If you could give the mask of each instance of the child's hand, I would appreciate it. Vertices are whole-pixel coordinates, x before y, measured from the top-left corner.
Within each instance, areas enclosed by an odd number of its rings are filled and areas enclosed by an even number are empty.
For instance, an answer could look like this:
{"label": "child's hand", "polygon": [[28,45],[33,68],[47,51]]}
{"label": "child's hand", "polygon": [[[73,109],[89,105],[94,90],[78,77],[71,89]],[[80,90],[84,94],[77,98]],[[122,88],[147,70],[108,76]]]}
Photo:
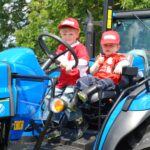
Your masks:
{"label": "child's hand", "polygon": [[118,74],[122,74],[122,65],[119,64],[115,67],[114,72],[114,73]]}
{"label": "child's hand", "polygon": [[72,66],[68,64],[65,69],[67,73],[70,73],[72,70]]}
{"label": "child's hand", "polygon": [[100,54],[97,58],[96,62],[95,63],[99,65],[103,63],[104,61],[104,57]]}
{"label": "child's hand", "polygon": [[123,67],[128,66],[130,65],[129,61],[125,60],[123,60],[117,64],[114,70],[114,73],[118,74],[122,74],[122,71]]}
{"label": "child's hand", "polygon": [[60,64],[60,68],[63,69],[65,69],[67,73],[71,72],[72,68],[72,65],[68,64],[70,63],[61,62]]}
{"label": "child's hand", "polygon": [[63,62],[60,63],[60,68],[63,69],[65,69],[67,65],[67,63]]}

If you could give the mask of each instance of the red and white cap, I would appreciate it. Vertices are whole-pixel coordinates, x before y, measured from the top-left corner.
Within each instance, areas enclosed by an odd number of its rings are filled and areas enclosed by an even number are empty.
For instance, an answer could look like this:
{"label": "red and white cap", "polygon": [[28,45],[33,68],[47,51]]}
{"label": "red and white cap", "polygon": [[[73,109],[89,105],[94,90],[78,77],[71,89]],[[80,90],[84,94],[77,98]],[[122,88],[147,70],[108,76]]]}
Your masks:
{"label": "red and white cap", "polygon": [[66,19],[59,24],[58,27],[60,30],[62,27],[66,27],[66,26],[74,28],[80,30],[79,24],[77,20],[73,18],[68,18]]}
{"label": "red and white cap", "polygon": [[101,42],[99,43],[104,44],[119,44],[120,42],[120,37],[118,33],[118,32],[111,30],[109,31],[105,31],[102,35]]}

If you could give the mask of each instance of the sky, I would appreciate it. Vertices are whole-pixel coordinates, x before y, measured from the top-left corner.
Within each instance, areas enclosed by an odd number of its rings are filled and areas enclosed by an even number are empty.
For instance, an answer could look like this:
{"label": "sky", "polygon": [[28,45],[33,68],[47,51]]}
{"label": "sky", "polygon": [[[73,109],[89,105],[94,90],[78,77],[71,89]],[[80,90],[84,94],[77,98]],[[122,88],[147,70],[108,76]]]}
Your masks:
{"label": "sky", "polygon": [[27,3],[31,2],[31,0],[26,0]]}

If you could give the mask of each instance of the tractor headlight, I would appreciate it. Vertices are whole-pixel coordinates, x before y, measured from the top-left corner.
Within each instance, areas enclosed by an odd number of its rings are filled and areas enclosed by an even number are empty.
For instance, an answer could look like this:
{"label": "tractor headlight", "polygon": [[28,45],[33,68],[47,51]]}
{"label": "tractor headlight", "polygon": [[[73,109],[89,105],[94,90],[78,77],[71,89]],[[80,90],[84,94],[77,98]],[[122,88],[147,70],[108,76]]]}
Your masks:
{"label": "tractor headlight", "polygon": [[63,111],[65,107],[65,104],[63,100],[59,98],[57,98],[53,99],[50,103],[50,110],[55,113],[59,113]]}

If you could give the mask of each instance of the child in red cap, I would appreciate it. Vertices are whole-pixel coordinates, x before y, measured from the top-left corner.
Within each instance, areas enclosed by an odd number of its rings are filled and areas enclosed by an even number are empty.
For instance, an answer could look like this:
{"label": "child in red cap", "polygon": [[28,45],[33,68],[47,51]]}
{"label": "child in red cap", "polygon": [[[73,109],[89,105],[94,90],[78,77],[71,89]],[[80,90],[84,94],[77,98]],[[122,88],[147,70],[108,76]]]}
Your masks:
{"label": "child in red cap", "polygon": [[98,85],[101,89],[102,90],[110,88],[110,86],[113,90],[115,87],[119,82],[121,78],[122,68],[129,65],[129,63],[127,60],[125,55],[117,53],[120,47],[120,37],[118,33],[115,31],[111,30],[109,31],[105,31],[102,35],[102,37],[100,43],[102,48],[103,54],[99,54],[96,59],[95,63],[91,66],[90,71],[90,73],[94,76],[88,76],[80,78],[77,83],[77,87],[81,90],[78,94],[79,98],[84,102],[88,99],[88,95],[87,91],[92,92],[92,90],[94,90],[93,86],[96,85]]}
{"label": "child in red cap", "polygon": [[[77,20],[73,18],[68,18],[66,19],[60,23],[58,27],[60,31],[60,34],[63,40],[67,42],[74,50],[78,58],[78,65],[76,68],[72,69],[72,67],[75,63],[75,61],[73,57],[70,52],[68,52],[62,56],[58,58],[58,60],[60,63],[61,70],[60,71],[60,76],[58,80],[58,83],[56,87],[64,91],[64,87],[65,88],[71,85],[72,86],[74,86],[76,83],[77,79],[78,79],[83,76],[87,75],[88,64],[89,58],[88,53],[86,48],[83,44],[78,41],[80,32],[80,29],[79,24]],[[63,44],[59,45],[57,50],[56,53],[58,54],[66,50],[66,48]]]}
{"label": "child in red cap", "polygon": [[[73,99],[75,92],[75,87],[76,83],[79,78],[84,76],[87,75],[88,64],[89,58],[88,53],[86,48],[79,40],[80,29],[79,24],[77,20],[73,18],[68,18],[64,20],[58,25],[58,28],[62,39],[66,42],[72,47],[78,58],[78,64],[76,68],[71,68],[74,66],[75,62],[74,58],[70,52],[68,52],[61,56],[57,59],[59,61],[60,65],[60,75],[58,79],[58,84],[56,85],[55,92],[55,96],[58,97],[59,97],[68,103]],[[75,120],[77,120],[82,123],[81,119],[81,112],[71,111],[72,110],[68,109],[64,111],[66,112],[65,113],[68,118],[66,118],[70,121]],[[59,45],[56,51],[57,54],[61,53],[66,50],[66,47],[62,44],[60,45]],[[59,114],[54,114],[53,118],[53,122],[59,122]],[[53,135],[49,135],[49,138],[48,138],[50,141]]]}

